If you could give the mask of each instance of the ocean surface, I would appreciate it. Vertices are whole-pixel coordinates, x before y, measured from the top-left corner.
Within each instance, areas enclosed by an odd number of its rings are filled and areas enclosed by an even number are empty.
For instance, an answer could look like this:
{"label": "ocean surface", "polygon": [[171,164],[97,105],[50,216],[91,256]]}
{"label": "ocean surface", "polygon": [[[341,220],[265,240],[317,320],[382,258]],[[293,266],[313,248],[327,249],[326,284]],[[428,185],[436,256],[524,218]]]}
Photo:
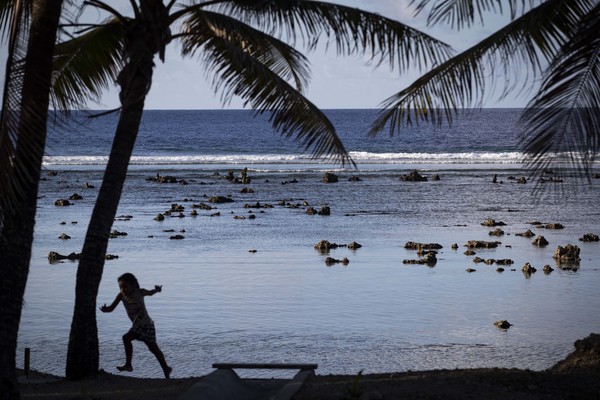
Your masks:
{"label": "ocean surface", "polygon": [[[118,292],[117,277],[127,271],[135,274],[144,288],[163,285],[163,292],[145,300],[156,326],[158,341],[176,377],[208,374],[213,362],[317,362],[319,374],[350,374],[450,368],[511,367],[536,370],[548,368],[572,351],[574,341],[600,330],[600,243],[578,241],[586,233],[600,234],[599,181],[587,182],[566,171],[561,182],[541,182],[524,165],[519,145],[518,109],[490,109],[463,115],[450,126],[416,125],[391,138],[386,132],[372,138],[366,134],[377,110],[327,110],[357,168],[353,169],[309,156],[300,145],[273,132],[265,116],[254,117],[250,111],[145,111],[114,229],[124,234],[110,240],[108,252],[119,258],[106,261],[97,304],[110,303]],[[20,329],[17,362],[22,367],[24,348],[31,348],[31,368],[63,375],[73,306],[77,262],[49,263],[47,254],[80,252],[116,125],[116,115],[90,119],[76,112],[73,123],[57,125],[49,134],[39,197],[34,246]],[[97,313],[102,369],[112,372],[125,360],[121,337],[131,325],[121,305],[112,314]],[[134,376],[161,377],[161,369],[144,344],[134,343]],[[476,249],[477,257],[514,260],[501,272],[464,254],[468,240],[500,241],[496,249]],[[402,263],[421,258],[404,244],[410,241],[442,244],[435,266]],[[581,261],[576,270],[561,269],[552,256],[557,247],[579,245]],[[493,228],[481,225],[488,217],[503,223],[504,236],[489,236]],[[429,178],[427,182],[406,182],[399,178],[415,170]],[[313,247],[322,240],[342,245],[324,254]],[[247,184],[231,183],[225,176],[240,177],[245,167],[252,182]],[[55,206],[55,201],[78,194],[83,198],[66,207]],[[153,219],[175,204],[184,208],[161,221]],[[158,183],[148,179],[158,175],[175,177],[178,183]],[[532,245],[533,238],[542,235],[550,242],[545,248]],[[212,196],[228,196],[233,202],[214,204],[207,201]],[[561,223],[565,229],[551,230],[531,223]],[[506,318],[514,326],[500,331],[493,323]],[[527,261],[538,270],[528,277],[520,271]],[[326,171],[338,175],[338,183],[321,182]],[[308,215],[309,206],[318,211],[327,206],[331,215]],[[327,257],[350,260],[348,264],[326,264]],[[536,234],[532,239],[515,235],[530,229]],[[363,245],[358,250],[344,247],[353,241]],[[547,275],[541,270],[546,264],[555,269]],[[525,185],[516,182],[523,175],[529,180]],[[203,203],[213,209],[192,208]],[[65,232],[71,239],[58,239]]]}

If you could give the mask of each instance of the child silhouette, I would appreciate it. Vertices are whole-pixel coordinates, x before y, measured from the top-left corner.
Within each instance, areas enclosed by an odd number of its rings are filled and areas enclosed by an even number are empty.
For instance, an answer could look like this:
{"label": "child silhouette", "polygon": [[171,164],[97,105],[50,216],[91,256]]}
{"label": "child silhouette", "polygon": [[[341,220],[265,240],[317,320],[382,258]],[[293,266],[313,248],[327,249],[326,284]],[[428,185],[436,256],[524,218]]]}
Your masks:
{"label": "child silhouette", "polygon": [[112,304],[108,306],[105,304],[100,307],[101,312],[112,312],[119,303],[122,302],[129,317],[133,324],[131,328],[123,337],[123,341],[125,349],[126,361],[123,366],[117,366],[118,371],[133,371],[132,363],[133,349],[132,340],[139,340],[145,343],[148,348],[155,356],[162,367],[165,378],[169,379],[172,368],[168,365],[162,352],[156,342],[156,337],[154,323],[149,316],[145,306],[144,299],[145,296],[151,296],[162,291],[162,286],[156,285],[153,290],[148,290],[141,288],[135,276],[130,273],[126,273],[118,278],[118,282],[120,290]]}

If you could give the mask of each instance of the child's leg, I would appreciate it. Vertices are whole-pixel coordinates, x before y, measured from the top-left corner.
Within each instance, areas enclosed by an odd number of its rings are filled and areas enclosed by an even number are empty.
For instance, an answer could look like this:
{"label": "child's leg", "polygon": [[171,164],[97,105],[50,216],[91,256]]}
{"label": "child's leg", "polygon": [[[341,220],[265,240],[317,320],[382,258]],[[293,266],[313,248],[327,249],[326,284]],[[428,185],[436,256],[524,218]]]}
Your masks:
{"label": "child's leg", "polygon": [[145,341],[146,344],[148,348],[155,356],[159,362],[163,370],[163,372],[165,376],[165,378],[169,379],[172,369],[167,363],[165,359],[164,355],[158,346],[156,342],[149,342]]}
{"label": "child's leg", "polygon": [[136,337],[134,333],[129,332],[122,336],[125,349],[126,361],[123,366],[117,366],[118,371],[126,371],[130,372],[133,371],[132,362],[133,349],[132,342]]}

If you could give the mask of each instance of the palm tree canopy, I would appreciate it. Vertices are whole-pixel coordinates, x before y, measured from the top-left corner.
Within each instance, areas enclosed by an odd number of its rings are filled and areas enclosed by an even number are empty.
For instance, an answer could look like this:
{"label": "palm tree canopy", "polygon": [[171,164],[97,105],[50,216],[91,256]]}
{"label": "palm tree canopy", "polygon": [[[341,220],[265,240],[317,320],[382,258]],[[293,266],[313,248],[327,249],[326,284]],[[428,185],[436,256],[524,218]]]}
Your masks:
{"label": "palm tree canopy", "polygon": [[[423,68],[437,64],[450,56],[450,47],[440,41],[398,22],[378,15],[339,5],[316,1],[300,0],[227,0],[221,1],[195,2],[176,8],[173,0],[163,9],[165,25],[165,44],[173,40],[181,42],[182,55],[199,57],[214,88],[225,104],[234,96],[238,96],[258,114],[269,112],[274,128],[283,135],[298,140],[317,157],[330,156],[343,163],[352,162],[331,122],[302,93],[310,78],[308,60],[292,46],[299,40],[308,51],[314,49],[321,40],[334,43],[339,54],[361,53],[368,54],[379,62],[386,62],[403,72],[412,65]],[[147,19],[132,0],[134,17],[124,16],[97,0],[87,2],[114,15],[103,24],[92,27],[57,46],[54,103],[58,108],[76,108],[90,99],[94,99],[115,80],[122,65],[122,54],[126,29],[131,22]],[[87,49],[103,49],[102,54],[89,55]],[[178,29],[172,35],[170,29]]]}
{"label": "palm tree canopy", "polygon": [[[392,134],[401,128],[404,124],[432,119],[439,124],[445,117],[450,123],[455,112],[460,108],[481,107],[487,91],[493,90],[499,81],[504,84],[502,95],[516,89],[524,64],[526,73],[525,78],[532,85],[536,76],[541,73],[546,62],[554,57],[568,37],[572,36],[577,23],[586,13],[587,9],[580,2],[564,0],[550,0],[528,11],[480,42],[429,71],[407,88],[386,100],[383,104],[384,111],[373,126],[372,133],[380,132],[388,123]],[[451,3],[473,3],[474,1],[456,0]],[[421,6],[429,0],[422,0]]]}
{"label": "palm tree canopy", "polygon": [[547,168],[554,159],[561,158],[561,154],[565,154],[569,162],[579,170],[584,171],[589,180],[594,162],[599,150],[600,128],[600,6],[596,5],[579,23],[575,33],[562,47],[557,55],[552,61],[545,75],[539,92],[530,103],[527,111],[521,119],[526,127],[524,134],[524,147],[531,156],[531,163],[539,169]]}
{"label": "palm tree canopy", "polygon": [[56,46],[55,52],[52,97],[52,102],[57,109],[67,110],[80,107],[89,100],[99,100],[103,90],[110,88],[114,83],[119,72],[123,65],[123,61],[121,55],[123,51],[123,26],[118,20],[113,18],[101,25],[85,32],[73,39],[63,42]]}
{"label": "palm tree canopy", "polygon": [[541,88],[526,107],[522,118],[523,150],[535,172],[544,169],[565,153],[572,165],[590,176],[592,163],[598,151],[598,119],[600,103],[600,70],[597,66],[600,52],[598,31],[599,20],[599,1],[593,0],[413,0],[419,13],[430,6],[429,24],[447,23],[459,29],[470,26],[478,19],[483,20],[485,11],[510,12],[511,22],[472,47],[442,63],[423,75],[412,84],[383,103],[384,110],[372,127],[371,133],[375,134],[389,127],[390,135],[400,131],[403,126],[419,121],[450,122],[460,109],[482,106],[486,94],[493,93],[497,85],[502,85],[500,98],[515,90],[520,94],[533,90],[541,75]]}

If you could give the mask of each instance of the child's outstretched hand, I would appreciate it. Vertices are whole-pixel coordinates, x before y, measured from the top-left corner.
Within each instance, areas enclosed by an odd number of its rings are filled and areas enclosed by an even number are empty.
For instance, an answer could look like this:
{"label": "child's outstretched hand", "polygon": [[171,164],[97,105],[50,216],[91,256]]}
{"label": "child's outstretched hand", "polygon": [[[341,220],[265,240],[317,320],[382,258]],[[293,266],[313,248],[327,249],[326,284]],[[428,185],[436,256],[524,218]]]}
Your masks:
{"label": "child's outstretched hand", "polygon": [[101,311],[107,313],[105,312],[109,312],[109,307],[105,304],[103,304],[100,308]]}
{"label": "child's outstretched hand", "polygon": [[162,285],[156,285],[154,286],[155,292],[157,292],[158,293],[162,291]]}

